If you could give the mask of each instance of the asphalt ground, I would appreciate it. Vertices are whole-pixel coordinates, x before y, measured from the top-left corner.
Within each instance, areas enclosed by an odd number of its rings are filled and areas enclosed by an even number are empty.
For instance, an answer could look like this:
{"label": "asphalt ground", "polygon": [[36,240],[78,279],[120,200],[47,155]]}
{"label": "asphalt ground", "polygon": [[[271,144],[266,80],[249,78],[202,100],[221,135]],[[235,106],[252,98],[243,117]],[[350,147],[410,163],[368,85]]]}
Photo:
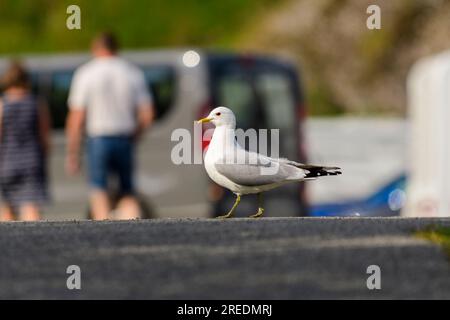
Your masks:
{"label": "asphalt ground", "polygon": [[[0,224],[0,299],[318,299],[352,299],[357,298],[382,299],[432,299],[439,298],[450,299],[450,261],[441,247],[414,236],[414,232],[435,225],[450,227],[450,219],[360,218],[264,218],[260,219],[231,219],[226,221],[207,219],[169,219],[95,222],[89,221],[43,222],[30,223],[18,222]],[[81,272],[81,290],[69,290],[65,284],[69,276],[66,272],[68,265],[79,265]],[[371,265],[379,265],[381,273],[381,289],[368,290],[367,285],[367,268]]]}

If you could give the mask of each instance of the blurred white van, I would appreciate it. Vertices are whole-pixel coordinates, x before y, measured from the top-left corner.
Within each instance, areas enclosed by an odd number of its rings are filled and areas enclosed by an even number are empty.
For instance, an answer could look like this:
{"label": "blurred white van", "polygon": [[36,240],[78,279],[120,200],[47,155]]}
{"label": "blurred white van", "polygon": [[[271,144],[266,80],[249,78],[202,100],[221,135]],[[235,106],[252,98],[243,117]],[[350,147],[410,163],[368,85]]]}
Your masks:
{"label": "blurred white van", "polygon": [[419,60],[413,67],[408,77],[407,83],[408,101],[408,107],[410,122],[410,151],[408,157],[410,163],[407,187],[407,206],[402,212],[403,216],[428,217],[441,217],[450,216],[450,51]]}
{"label": "blurred white van", "polygon": [[[219,209],[227,205],[227,192],[217,192],[217,187],[213,187],[202,165],[175,165],[171,160],[171,151],[175,143],[171,141],[172,131],[178,128],[185,128],[192,132],[194,120],[204,116],[215,106],[226,105],[235,111],[239,128],[280,128],[281,145],[279,155],[302,161],[306,161],[301,130],[301,124],[305,114],[302,91],[296,70],[291,64],[272,57],[186,50],[122,52],[122,56],[142,68],[155,99],[157,118],[154,125],[144,137],[138,149],[137,182],[141,200],[148,217],[203,217],[215,215]],[[73,73],[76,68],[91,58],[86,54],[23,57],[24,62],[31,72],[34,92],[48,101],[54,126],[53,147],[50,166],[52,203],[45,211],[45,218],[52,219],[86,218],[88,189],[85,174],[78,177],[67,177],[64,172],[65,142],[63,129],[67,112],[67,98]],[[303,184],[294,184],[268,194],[266,206],[283,210],[282,215],[306,215],[306,204]],[[0,60],[0,74],[4,70],[8,62],[6,58]],[[246,199],[256,204],[254,199]]]}

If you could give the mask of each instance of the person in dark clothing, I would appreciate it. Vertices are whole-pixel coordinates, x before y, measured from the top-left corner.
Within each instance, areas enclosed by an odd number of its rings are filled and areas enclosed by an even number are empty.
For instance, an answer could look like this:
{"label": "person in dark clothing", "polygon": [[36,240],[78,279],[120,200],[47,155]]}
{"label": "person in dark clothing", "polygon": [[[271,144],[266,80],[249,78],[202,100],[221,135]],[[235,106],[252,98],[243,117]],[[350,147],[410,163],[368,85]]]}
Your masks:
{"label": "person in dark clothing", "polygon": [[50,143],[50,119],[46,105],[33,96],[30,91],[30,81],[28,73],[20,63],[12,62],[0,81],[5,94],[0,99],[0,191],[3,201],[0,213],[0,220],[7,221],[18,219],[28,221],[39,220],[41,215],[40,208],[48,199],[47,186],[46,161]]}

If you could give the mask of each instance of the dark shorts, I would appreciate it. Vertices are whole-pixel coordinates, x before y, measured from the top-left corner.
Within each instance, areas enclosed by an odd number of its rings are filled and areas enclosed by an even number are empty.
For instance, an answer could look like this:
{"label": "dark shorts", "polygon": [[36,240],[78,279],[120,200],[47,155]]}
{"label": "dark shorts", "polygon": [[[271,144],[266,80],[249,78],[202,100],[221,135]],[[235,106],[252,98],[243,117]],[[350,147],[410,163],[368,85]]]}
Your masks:
{"label": "dark shorts", "polygon": [[119,195],[134,194],[133,174],[134,164],[134,143],[132,138],[127,136],[106,136],[104,137],[89,137],[87,143],[88,150],[87,151],[88,161],[89,181],[91,188],[106,191],[108,190],[108,177],[113,176],[117,177]]}
{"label": "dark shorts", "polygon": [[0,191],[3,199],[10,207],[17,208],[24,204],[44,205],[48,201],[47,186],[47,179],[45,169],[46,167],[38,165],[30,168],[17,168],[0,173]]}

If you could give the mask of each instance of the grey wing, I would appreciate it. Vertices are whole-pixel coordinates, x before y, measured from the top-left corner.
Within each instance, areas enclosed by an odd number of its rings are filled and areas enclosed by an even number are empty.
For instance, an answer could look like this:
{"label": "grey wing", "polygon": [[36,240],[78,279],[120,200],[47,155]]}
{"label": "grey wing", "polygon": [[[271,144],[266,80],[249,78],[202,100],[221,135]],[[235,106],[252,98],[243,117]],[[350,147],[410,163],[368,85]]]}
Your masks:
{"label": "grey wing", "polygon": [[300,179],[303,175],[303,171],[288,164],[271,161],[272,162],[266,163],[250,164],[216,163],[215,167],[218,172],[226,177],[234,183],[245,186],[256,186],[267,185],[295,179]]}

